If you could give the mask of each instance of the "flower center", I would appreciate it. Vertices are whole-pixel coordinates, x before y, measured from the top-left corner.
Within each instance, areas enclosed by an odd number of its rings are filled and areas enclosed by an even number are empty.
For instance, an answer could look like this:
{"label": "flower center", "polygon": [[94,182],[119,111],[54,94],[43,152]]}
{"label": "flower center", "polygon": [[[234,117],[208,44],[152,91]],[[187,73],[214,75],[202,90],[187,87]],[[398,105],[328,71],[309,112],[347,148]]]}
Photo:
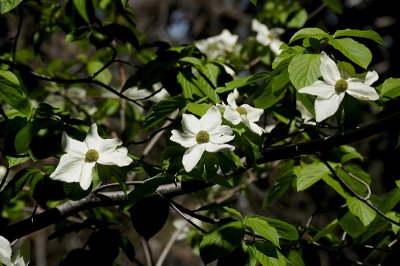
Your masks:
{"label": "flower center", "polygon": [[209,142],[209,139],[210,137],[208,132],[203,130],[200,130],[196,135],[196,140],[198,144],[201,144]]}
{"label": "flower center", "polygon": [[335,89],[336,93],[340,94],[341,93],[345,92],[348,88],[348,83],[347,81],[343,79],[339,79],[336,83],[335,85]]}
{"label": "flower center", "polygon": [[92,149],[90,149],[86,152],[85,157],[85,162],[91,163],[92,162],[96,162],[99,158],[99,154],[96,150]]}
{"label": "flower center", "polygon": [[247,110],[243,107],[237,107],[236,110],[240,115],[247,115]]}

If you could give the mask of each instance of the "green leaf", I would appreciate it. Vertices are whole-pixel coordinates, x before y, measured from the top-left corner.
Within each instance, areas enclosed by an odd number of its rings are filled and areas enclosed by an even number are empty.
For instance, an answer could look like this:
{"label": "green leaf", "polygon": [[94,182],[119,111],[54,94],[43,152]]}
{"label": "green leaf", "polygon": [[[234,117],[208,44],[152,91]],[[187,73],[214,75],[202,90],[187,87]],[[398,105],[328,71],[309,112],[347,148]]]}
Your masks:
{"label": "green leaf", "polygon": [[17,7],[22,1],[23,0],[1,0],[0,3],[0,14],[3,14],[10,11],[11,10]]}
{"label": "green leaf", "polygon": [[288,67],[289,77],[292,83],[296,89],[299,89],[308,86],[312,84],[317,80],[320,75],[320,65],[321,63],[319,54],[300,54],[295,56],[294,56],[290,63]]}
{"label": "green leaf", "polygon": [[320,40],[324,38],[328,39],[330,36],[329,34],[318,28],[303,28],[305,29],[301,29],[294,34],[291,38],[289,42],[290,43],[291,43],[297,40],[308,38],[312,38]]}
{"label": "green leaf", "polygon": [[10,168],[17,165],[21,164],[31,159],[30,156],[24,157],[16,157],[6,156],[6,157],[8,163],[8,167]]}
{"label": "green leaf", "polygon": [[299,28],[303,27],[308,18],[308,14],[306,10],[302,8],[288,21],[286,26],[292,28]]}
{"label": "green leaf", "polygon": [[218,227],[212,231],[203,236],[203,238],[200,244],[200,255],[204,263],[207,264],[224,256],[228,254],[233,251],[236,247],[240,245],[245,233],[245,230],[241,221],[233,221]]}
{"label": "green leaf", "polygon": [[266,210],[269,206],[272,201],[278,198],[284,194],[291,186],[296,177],[292,172],[290,172],[283,175],[278,178],[270,189],[263,203],[262,208],[262,209]]}
{"label": "green leaf", "polygon": [[280,220],[271,218],[263,217],[261,218],[268,222],[268,224],[275,228],[277,230],[279,237],[290,241],[294,241],[298,240],[299,236],[298,232],[294,226],[290,224]]}
{"label": "green leaf", "polygon": [[315,242],[317,242],[320,238],[324,237],[332,232],[338,225],[338,219],[335,219],[326,226],[314,236],[312,237],[312,241]]}
{"label": "green leaf", "polygon": [[86,5],[87,1],[85,0],[73,0],[74,5],[78,12],[85,21],[89,24],[90,22],[87,12]]}
{"label": "green leaf", "polygon": [[339,224],[345,232],[349,234],[351,237],[355,238],[359,236],[364,232],[365,232],[365,226],[361,223],[360,219],[359,219],[350,212],[348,212],[339,220]]}
{"label": "green leaf", "polygon": [[121,0],[121,3],[124,9],[126,9],[126,7],[128,0]]}
{"label": "green leaf", "polygon": [[400,96],[400,78],[389,78],[385,80],[382,85],[378,87],[383,98],[384,101],[385,99],[385,97],[391,99],[392,99],[396,98]]}
{"label": "green leaf", "polygon": [[381,36],[376,32],[372,30],[360,30],[350,29],[347,29],[343,30],[338,30],[334,33],[332,37],[334,38],[345,37],[357,37],[369,39],[374,41],[378,43],[379,44],[383,44],[384,42]]}
{"label": "green leaf", "polygon": [[335,12],[341,14],[343,11],[343,7],[341,1],[342,0],[323,0],[323,4],[324,2],[328,7],[329,8]]}
{"label": "green leaf", "polygon": [[330,39],[329,42],[334,48],[338,50],[344,55],[352,61],[365,69],[367,68],[372,59],[372,54],[370,50],[364,45],[350,38],[343,38],[339,39]]}
{"label": "green leaf", "polygon": [[129,208],[135,204],[144,197],[149,194],[155,191],[160,185],[167,184],[171,182],[171,179],[163,176],[147,180],[146,182],[140,185],[137,185],[134,190],[129,193],[126,200],[125,201],[121,203],[120,208],[124,210],[128,210]]}
{"label": "green leaf", "polygon": [[279,242],[279,235],[276,229],[272,226],[264,219],[261,217],[256,216],[252,216],[250,217],[246,217],[244,221],[244,223],[246,227],[250,227],[256,234],[258,234],[263,237],[267,240],[271,241],[275,246],[280,247]]}
{"label": "green leaf", "polygon": [[307,164],[299,166],[296,166],[293,170],[297,177],[296,181],[296,185],[297,191],[302,191],[308,188],[321,179],[326,176],[330,173],[329,169],[321,162],[316,162],[318,163]]}
{"label": "green leaf", "polygon": [[253,245],[249,246],[248,247],[248,252],[259,261],[261,265],[266,266],[286,266],[288,265],[287,260],[272,244],[267,241],[256,241]]}
{"label": "green leaf", "polygon": [[270,74],[269,72],[261,72],[256,74],[245,77],[238,77],[233,80],[229,82],[225,83],[225,87],[218,87],[216,90],[217,93],[221,93],[229,91],[246,86],[254,83],[261,79],[263,79],[267,78]]}
{"label": "green leaf", "polygon": [[365,226],[369,225],[374,219],[376,215],[376,212],[372,209],[365,203],[354,197],[349,197],[346,199],[347,205],[351,213],[358,217],[363,224]]}
{"label": "green leaf", "polygon": [[14,83],[9,80],[9,76],[7,76],[7,78],[0,76],[0,98],[9,104],[14,108],[19,111],[24,115],[28,117],[30,116],[31,112],[31,105],[29,101],[25,95],[23,93],[19,85],[19,84]]}
{"label": "green leaf", "polygon": [[213,104],[203,103],[189,103],[185,106],[187,106],[189,112],[190,112],[201,117],[202,116],[205,114],[212,105]]}
{"label": "green leaf", "polygon": [[14,145],[16,149],[17,153],[21,154],[22,153],[27,153],[29,149],[29,146],[31,142],[33,137],[42,129],[45,129],[51,126],[57,125],[58,122],[54,120],[46,118],[38,118],[34,120],[29,122],[23,127],[19,130],[15,138]]}
{"label": "green leaf", "polygon": [[0,193],[0,202],[8,202],[12,199],[19,193],[20,193],[24,186],[30,186],[31,184],[36,182],[43,177],[44,174],[39,169],[31,167],[27,168],[25,168],[21,170],[17,173],[15,175],[12,179],[7,185]]}
{"label": "green leaf", "polygon": [[96,75],[94,79],[99,81],[105,84],[109,84],[111,82],[112,76],[112,75],[109,69],[107,68],[103,69],[101,72],[97,73],[100,70],[104,67],[104,64],[102,62],[94,60],[95,61],[90,61],[87,66],[88,75],[93,76],[95,73]]}
{"label": "green leaf", "polygon": [[255,7],[257,4],[257,0],[249,0]]}
{"label": "green leaf", "polygon": [[173,112],[176,110],[184,107],[186,103],[185,99],[181,96],[174,96],[176,97],[171,97],[163,100],[156,104],[151,107],[146,116],[143,124],[144,130],[146,130],[154,126],[165,119],[167,117]]}
{"label": "green leaf", "polygon": [[339,182],[334,179],[329,175],[326,175],[322,177],[323,181],[331,187],[339,194],[344,198],[350,197],[349,196],[349,195],[343,188]]}
{"label": "green leaf", "polygon": [[182,89],[183,95],[186,99],[193,99],[193,94],[197,95],[202,97],[205,96],[198,87],[196,83],[196,79],[195,78],[190,70],[191,69],[182,69],[178,72],[177,77],[177,82],[181,85]]}
{"label": "green leaf", "polygon": [[258,108],[265,109],[269,108],[273,106],[281,100],[286,94],[289,83],[289,75],[287,70],[285,70],[273,77],[267,85],[259,88],[256,92],[254,102],[255,107]]}
{"label": "green leaf", "polygon": [[381,203],[379,206],[379,209],[383,212],[385,213],[391,210],[396,206],[397,206],[400,201],[400,188],[398,187],[396,187],[388,193],[386,194]]}

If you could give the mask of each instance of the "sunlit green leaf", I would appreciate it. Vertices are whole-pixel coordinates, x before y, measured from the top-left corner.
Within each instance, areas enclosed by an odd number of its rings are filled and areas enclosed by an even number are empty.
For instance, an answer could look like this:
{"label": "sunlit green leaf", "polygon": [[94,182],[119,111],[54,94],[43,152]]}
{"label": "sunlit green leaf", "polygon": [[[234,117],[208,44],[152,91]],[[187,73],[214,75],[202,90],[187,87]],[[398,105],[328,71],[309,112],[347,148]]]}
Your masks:
{"label": "sunlit green leaf", "polygon": [[[110,71],[108,68],[102,69],[104,66],[104,64],[102,62],[98,61],[90,61],[87,66],[87,68],[88,74],[92,76],[96,74],[95,79],[105,84],[109,84],[111,82],[112,76],[111,72]],[[101,72],[97,72],[100,71],[101,69]]]}
{"label": "sunlit green leaf", "polygon": [[372,209],[365,203],[356,198],[352,197],[348,197],[346,200],[347,204],[348,207],[351,212],[352,213],[360,219],[364,226],[368,225],[372,222],[376,215],[376,212]]}
{"label": "sunlit green leaf", "polygon": [[338,30],[333,34],[333,38],[346,37],[356,37],[369,39],[374,41],[380,44],[383,44],[384,42],[381,36],[376,32],[372,30],[362,30],[350,29],[347,29],[343,30]]}
{"label": "sunlit green leaf", "polygon": [[75,7],[78,11],[82,18],[88,23],[90,23],[89,17],[88,16],[86,7],[87,1],[85,0],[73,0],[74,5]]}
{"label": "sunlit green leaf", "polygon": [[3,14],[10,11],[11,10],[17,7],[22,1],[23,0],[1,0],[0,3],[0,14]]}
{"label": "sunlit green leaf", "polygon": [[297,177],[296,184],[297,191],[301,191],[307,189],[321,179],[326,176],[330,173],[329,169],[322,163],[320,162],[316,162],[318,163],[307,164],[295,167],[294,169],[294,173],[295,173]]}
{"label": "sunlit green leaf", "polygon": [[399,97],[400,97],[400,78],[389,78],[385,80],[382,85],[378,87],[383,98],[382,98],[384,101],[389,99],[393,99]]}
{"label": "sunlit green leaf", "polygon": [[291,38],[289,42],[290,43],[291,43],[297,40],[308,38],[321,39],[326,38],[327,40],[330,36],[329,34],[318,28],[305,28],[296,32]]}
{"label": "sunlit green leaf", "polygon": [[272,226],[264,219],[261,218],[257,216],[249,216],[251,217],[246,217],[244,221],[246,227],[250,227],[255,233],[260,235],[266,239],[267,240],[271,241],[275,246],[279,247],[279,236],[277,230]]}
{"label": "sunlit green leaf", "polygon": [[317,80],[320,75],[320,65],[321,63],[319,54],[299,54],[292,59],[288,67],[289,77],[293,85],[298,89],[308,86],[312,84]]}
{"label": "sunlit green leaf", "polygon": [[367,68],[370,63],[372,59],[372,54],[370,50],[365,45],[358,42],[350,38],[343,38],[339,39],[330,39],[329,42],[334,48],[338,50],[344,55],[352,61],[365,69]]}

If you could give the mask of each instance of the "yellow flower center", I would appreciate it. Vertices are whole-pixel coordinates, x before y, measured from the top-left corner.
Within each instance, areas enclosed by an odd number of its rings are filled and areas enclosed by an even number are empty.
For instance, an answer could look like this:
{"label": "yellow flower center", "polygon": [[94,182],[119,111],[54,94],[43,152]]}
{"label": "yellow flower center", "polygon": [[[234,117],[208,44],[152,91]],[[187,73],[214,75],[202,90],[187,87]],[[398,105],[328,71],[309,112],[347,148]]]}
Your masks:
{"label": "yellow flower center", "polygon": [[92,149],[90,149],[86,152],[85,157],[85,162],[91,163],[92,162],[96,162],[99,158],[99,154],[96,150]]}
{"label": "yellow flower center", "polygon": [[209,142],[209,139],[210,137],[208,132],[203,130],[200,130],[196,135],[196,140],[198,144],[201,144]]}
{"label": "yellow flower center", "polygon": [[247,110],[243,107],[237,107],[236,110],[240,115],[247,115]]}
{"label": "yellow flower center", "polygon": [[341,93],[345,92],[348,88],[348,83],[347,81],[343,79],[339,79],[336,83],[335,85],[335,89],[336,93],[340,94]]}

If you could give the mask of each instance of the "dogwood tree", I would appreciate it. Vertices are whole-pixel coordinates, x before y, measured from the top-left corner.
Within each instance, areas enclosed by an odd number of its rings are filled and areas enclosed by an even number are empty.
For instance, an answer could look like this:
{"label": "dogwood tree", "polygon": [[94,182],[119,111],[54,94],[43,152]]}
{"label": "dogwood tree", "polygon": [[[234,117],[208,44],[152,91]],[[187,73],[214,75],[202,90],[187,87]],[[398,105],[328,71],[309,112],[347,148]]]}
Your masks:
{"label": "dogwood tree", "polygon": [[[1,23],[6,41],[0,44],[0,263],[4,265],[44,265],[50,261],[59,265],[175,265],[181,244],[190,247],[191,262],[180,260],[181,264],[222,265],[390,265],[397,254],[400,223],[400,176],[398,170],[388,176],[382,170],[389,162],[374,154],[377,150],[399,159],[400,78],[388,76],[388,70],[371,63],[386,44],[378,29],[345,27],[329,30],[322,22],[311,24],[317,13],[327,10],[332,15],[344,13],[342,1],[244,1],[249,11],[237,27],[221,28],[217,34],[191,36],[191,41],[177,43],[166,40],[148,40],[145,30],[139,29],[140,13],[133,2],[108,0],[12,1],[0,0]],[[197,28],[183,19],[176,26],[188,36]],[[175,28],[162,29],[172,36],[179,33]]]}

